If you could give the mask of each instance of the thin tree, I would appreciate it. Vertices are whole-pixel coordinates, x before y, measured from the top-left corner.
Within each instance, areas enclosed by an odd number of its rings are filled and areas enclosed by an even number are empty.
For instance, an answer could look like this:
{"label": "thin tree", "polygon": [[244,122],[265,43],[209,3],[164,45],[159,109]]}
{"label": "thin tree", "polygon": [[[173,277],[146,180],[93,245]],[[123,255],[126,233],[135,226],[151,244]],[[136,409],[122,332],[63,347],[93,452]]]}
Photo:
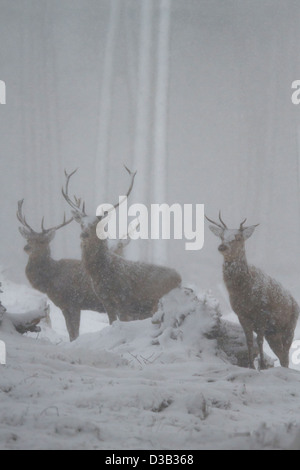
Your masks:
{"label": "thin tree", "polygon": [[[94,200],[100,204],[107,197],[109,173],[109,150],[110,132],[112,109],[113,90],[114,78],[114,66],[117,37],[120,23],[121,11],[122,7],[121,0],[114,0],[110,2],[111,7],[105,49],[103,67],[102,88],[101,86],[100,99],[99,123],[97,149],[95,163],[95,189]],[[101,184],[98,183],[100,178]]]}
{"label": "thin tree", "polygon": [[[154,142],[152,184],[154,201],[158,203],[162,203],[166,202],[167,190],[167,139],[168,117],[168,103],[169,81],[170,28],[171,24],[171,0],[160,0],[159,11],[158,39],[157,44],[157,62],[156,81],[155,104],[154,129]],[[167,263],[167,258],[166,243],[162,242],[156,242],[153,254],[153,262],[160,263]]]}
{"label": "thin tree", "polygon": [[[151,105],[150,101],[151,95],[151,67],[152,63],[151,59],[152,43],[153,7],[152,0],[144,0],[141,2],[140,19],[139,47],[138,72],[137,101],[134,150],[133,168],[138,171],[139,177],[136,182],[133,199],[144,204],[147,198],[147,187],[149,168],[148,164],[149,160],[149,153],[151,121]],[[141,245],[137,242],[134,246],[134,256],[139,258],[141,254]],[[143,246],[143,255],[145,259],[145,249]]]}

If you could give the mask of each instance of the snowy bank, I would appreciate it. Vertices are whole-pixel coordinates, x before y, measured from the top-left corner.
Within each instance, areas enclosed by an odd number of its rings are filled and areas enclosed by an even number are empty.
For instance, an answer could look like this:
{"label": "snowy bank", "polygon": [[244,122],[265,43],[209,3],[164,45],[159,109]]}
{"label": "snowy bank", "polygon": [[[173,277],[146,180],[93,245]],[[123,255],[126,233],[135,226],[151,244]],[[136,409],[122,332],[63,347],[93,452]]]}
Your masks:
{"label": "snowy bank", "polygon": [[[154,319],[127,323],[117,322],[111,326],[102,325],[101,331],[83,335],[73,344],[63,341],[56,345],[55,331],[47,336],[50,327],[44,324],[42,335],[21,336],[14,331],[1,331],[1,338],[7,344],[7,365],[0,370],[0,449],[103,449],[110,450],[133,449],[284,449],[299,446],[298,418],[300,409],[300,375],[297,371],[274,368],[260,372],[237,367],[220,347],[219,340],[213,334],[220,319],[218,304],[209,294],[196,295],[189,291],[177,291],[164,298]],[[20,300],[26,290],[13,285],[15,296]]]}

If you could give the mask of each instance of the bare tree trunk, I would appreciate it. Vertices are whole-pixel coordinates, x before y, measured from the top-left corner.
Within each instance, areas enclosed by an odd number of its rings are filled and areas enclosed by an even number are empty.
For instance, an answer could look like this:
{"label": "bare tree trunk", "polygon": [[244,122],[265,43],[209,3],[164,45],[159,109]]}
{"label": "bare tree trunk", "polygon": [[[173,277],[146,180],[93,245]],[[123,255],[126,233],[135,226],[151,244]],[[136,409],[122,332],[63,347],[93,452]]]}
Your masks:
{"label": "bare tree trunk", "polygon": [[[157,67],[156,86],[155,107],[154,130],[154,145],[152,182],[153,194],[156,203],[165,203],[167,194],[167,135],[168,113],[169,70],[170,34],[171,6],[171,0],[160,0],[158,39],[157,52]],[[166,264],[168,259],[166,247],[166,242],[158,241],[155,245],[153,256],[153,261],[157,263]]]}
{"label": "bare tree trunk", "polygon": [[95,191],[94,198],[96,205],[106,201],[108,188],[109,168],[109,153],[110,131],[111,119],[112,111],[114,62],[117,36],[120,23],[121,8],[122,8],[121,0],[113,0],[111,3],[111,8],[104,59],[102,84],[100,100],[99,121],[98,139],[95,166]]}
{"label": "bare tree trunk", "polygon": [[[138,175],[133,193],[133,201],[140,203],[147,203],[149,165],[148,164],[149,157],[150,135],[151,121],[150,117],[151,107],[150,103],[151,91],[151,59],[152,37],[153,13],[153,7],[152,0],[144,0],[141,2],[140,23],[139,52],[138,73],[137,99],[136,122],[134,149],[133,168],[138,171]],[[134,258],[141,258],[143,248],[143,259],[147,258],[145,246],[138,242],[131,245],[130,250]]]}
{"label": "bare tree trunk", "polygon": [[[134,24],[131,18],[131,10],[128,3],[126,3],[124,15],[125,29],[126,55],[127,86],[129,98],[129,106],[130,122],[134,123],[135,114],[137,82],[137,59],[136,57],[138,48],[136,42],[133,32],[133,28]],[[132,136],[132,143],[133,145],[134,136]]]}

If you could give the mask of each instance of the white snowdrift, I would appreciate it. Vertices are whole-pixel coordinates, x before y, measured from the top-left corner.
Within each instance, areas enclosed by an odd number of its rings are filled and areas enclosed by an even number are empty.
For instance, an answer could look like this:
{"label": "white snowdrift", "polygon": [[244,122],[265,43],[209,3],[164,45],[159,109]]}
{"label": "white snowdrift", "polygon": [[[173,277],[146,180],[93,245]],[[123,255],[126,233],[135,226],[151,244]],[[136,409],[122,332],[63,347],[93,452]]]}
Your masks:
{"label": "white snowdrift", "polygon": [[[231,364],[219,349],[216,340],[207,338],[219,315],[217,303],[207,293],[197,297],[189,291],[177,291],[163,299],[160,309],[153,320],[128,323],[116,322],[112,327],[102,324],[102,330],[95,333],[82,335],[77,342],[70,344],[43,324],[42,335],[21,336],[13,331],[0,331],[0,337],[7,345],[7,366],[0,368],[0,449],[104,449],[111,450],[134,449],[274,449],[299,448],[300,375],[297,371],[275,368],[262,373],[240,368]],[[29,292],[24,287],[5,285],[6,297],[21,303],[23,295],[27,310],[35,308],[35,300],[29,305]]]}
{"label": "white snowdrift", "polygon": [[214,327],[219,316],[217,301],[205,294],[200,298],[191,291],[178,289],[169,294],[161,301],[159,309],[153,318],[144,321],[126,322],[117,322],[95,334],[87,334],[82,336],[74,343],[64,345],[64,350],[76,360],[93,365],[107,365],[107,358],[103,361],[102,356],[110,353],[136,368],[142,368],[144,364],[186,362],[192,358],[196,358],[206,362],[210,360],[214,360],[217,353],[216,342],[205,337]]}

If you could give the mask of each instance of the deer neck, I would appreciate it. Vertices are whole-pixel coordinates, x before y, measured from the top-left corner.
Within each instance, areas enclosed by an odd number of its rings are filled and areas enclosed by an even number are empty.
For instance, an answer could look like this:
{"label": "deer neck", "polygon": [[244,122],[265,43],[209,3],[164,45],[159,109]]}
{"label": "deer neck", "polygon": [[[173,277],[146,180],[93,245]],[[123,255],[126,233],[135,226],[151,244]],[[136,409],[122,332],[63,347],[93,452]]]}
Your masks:
{"label": "deer neck", "polygon": [[249,278],[249,267],[246,256],[245,252],[241,252],[238,257],[229,260],[225,260],[223,266],[223,273],[224,281],[229,291],[234,288],[239,287],[247,282]]}
{"label": "deer neck", "polygon": [[111,255],[109,251],[108,245],[106,240],[100,240],[96,237],[88,241],[88,243],[82,243],[82,252],[84,264],[87,271],[91,276],[91,277],[96,279],[100,276],[105,274],[105,267],[109,265]]}
{"label": "deer neck", "polygon": [[33,287],[41,292],[46,293],[51,287],[52,280],[55,275],[55,270],[56,262],[51,258],[51,254],[50,249],[38,253],[34,253],[30,255],[26,269],[26,274],[28,279]]}

